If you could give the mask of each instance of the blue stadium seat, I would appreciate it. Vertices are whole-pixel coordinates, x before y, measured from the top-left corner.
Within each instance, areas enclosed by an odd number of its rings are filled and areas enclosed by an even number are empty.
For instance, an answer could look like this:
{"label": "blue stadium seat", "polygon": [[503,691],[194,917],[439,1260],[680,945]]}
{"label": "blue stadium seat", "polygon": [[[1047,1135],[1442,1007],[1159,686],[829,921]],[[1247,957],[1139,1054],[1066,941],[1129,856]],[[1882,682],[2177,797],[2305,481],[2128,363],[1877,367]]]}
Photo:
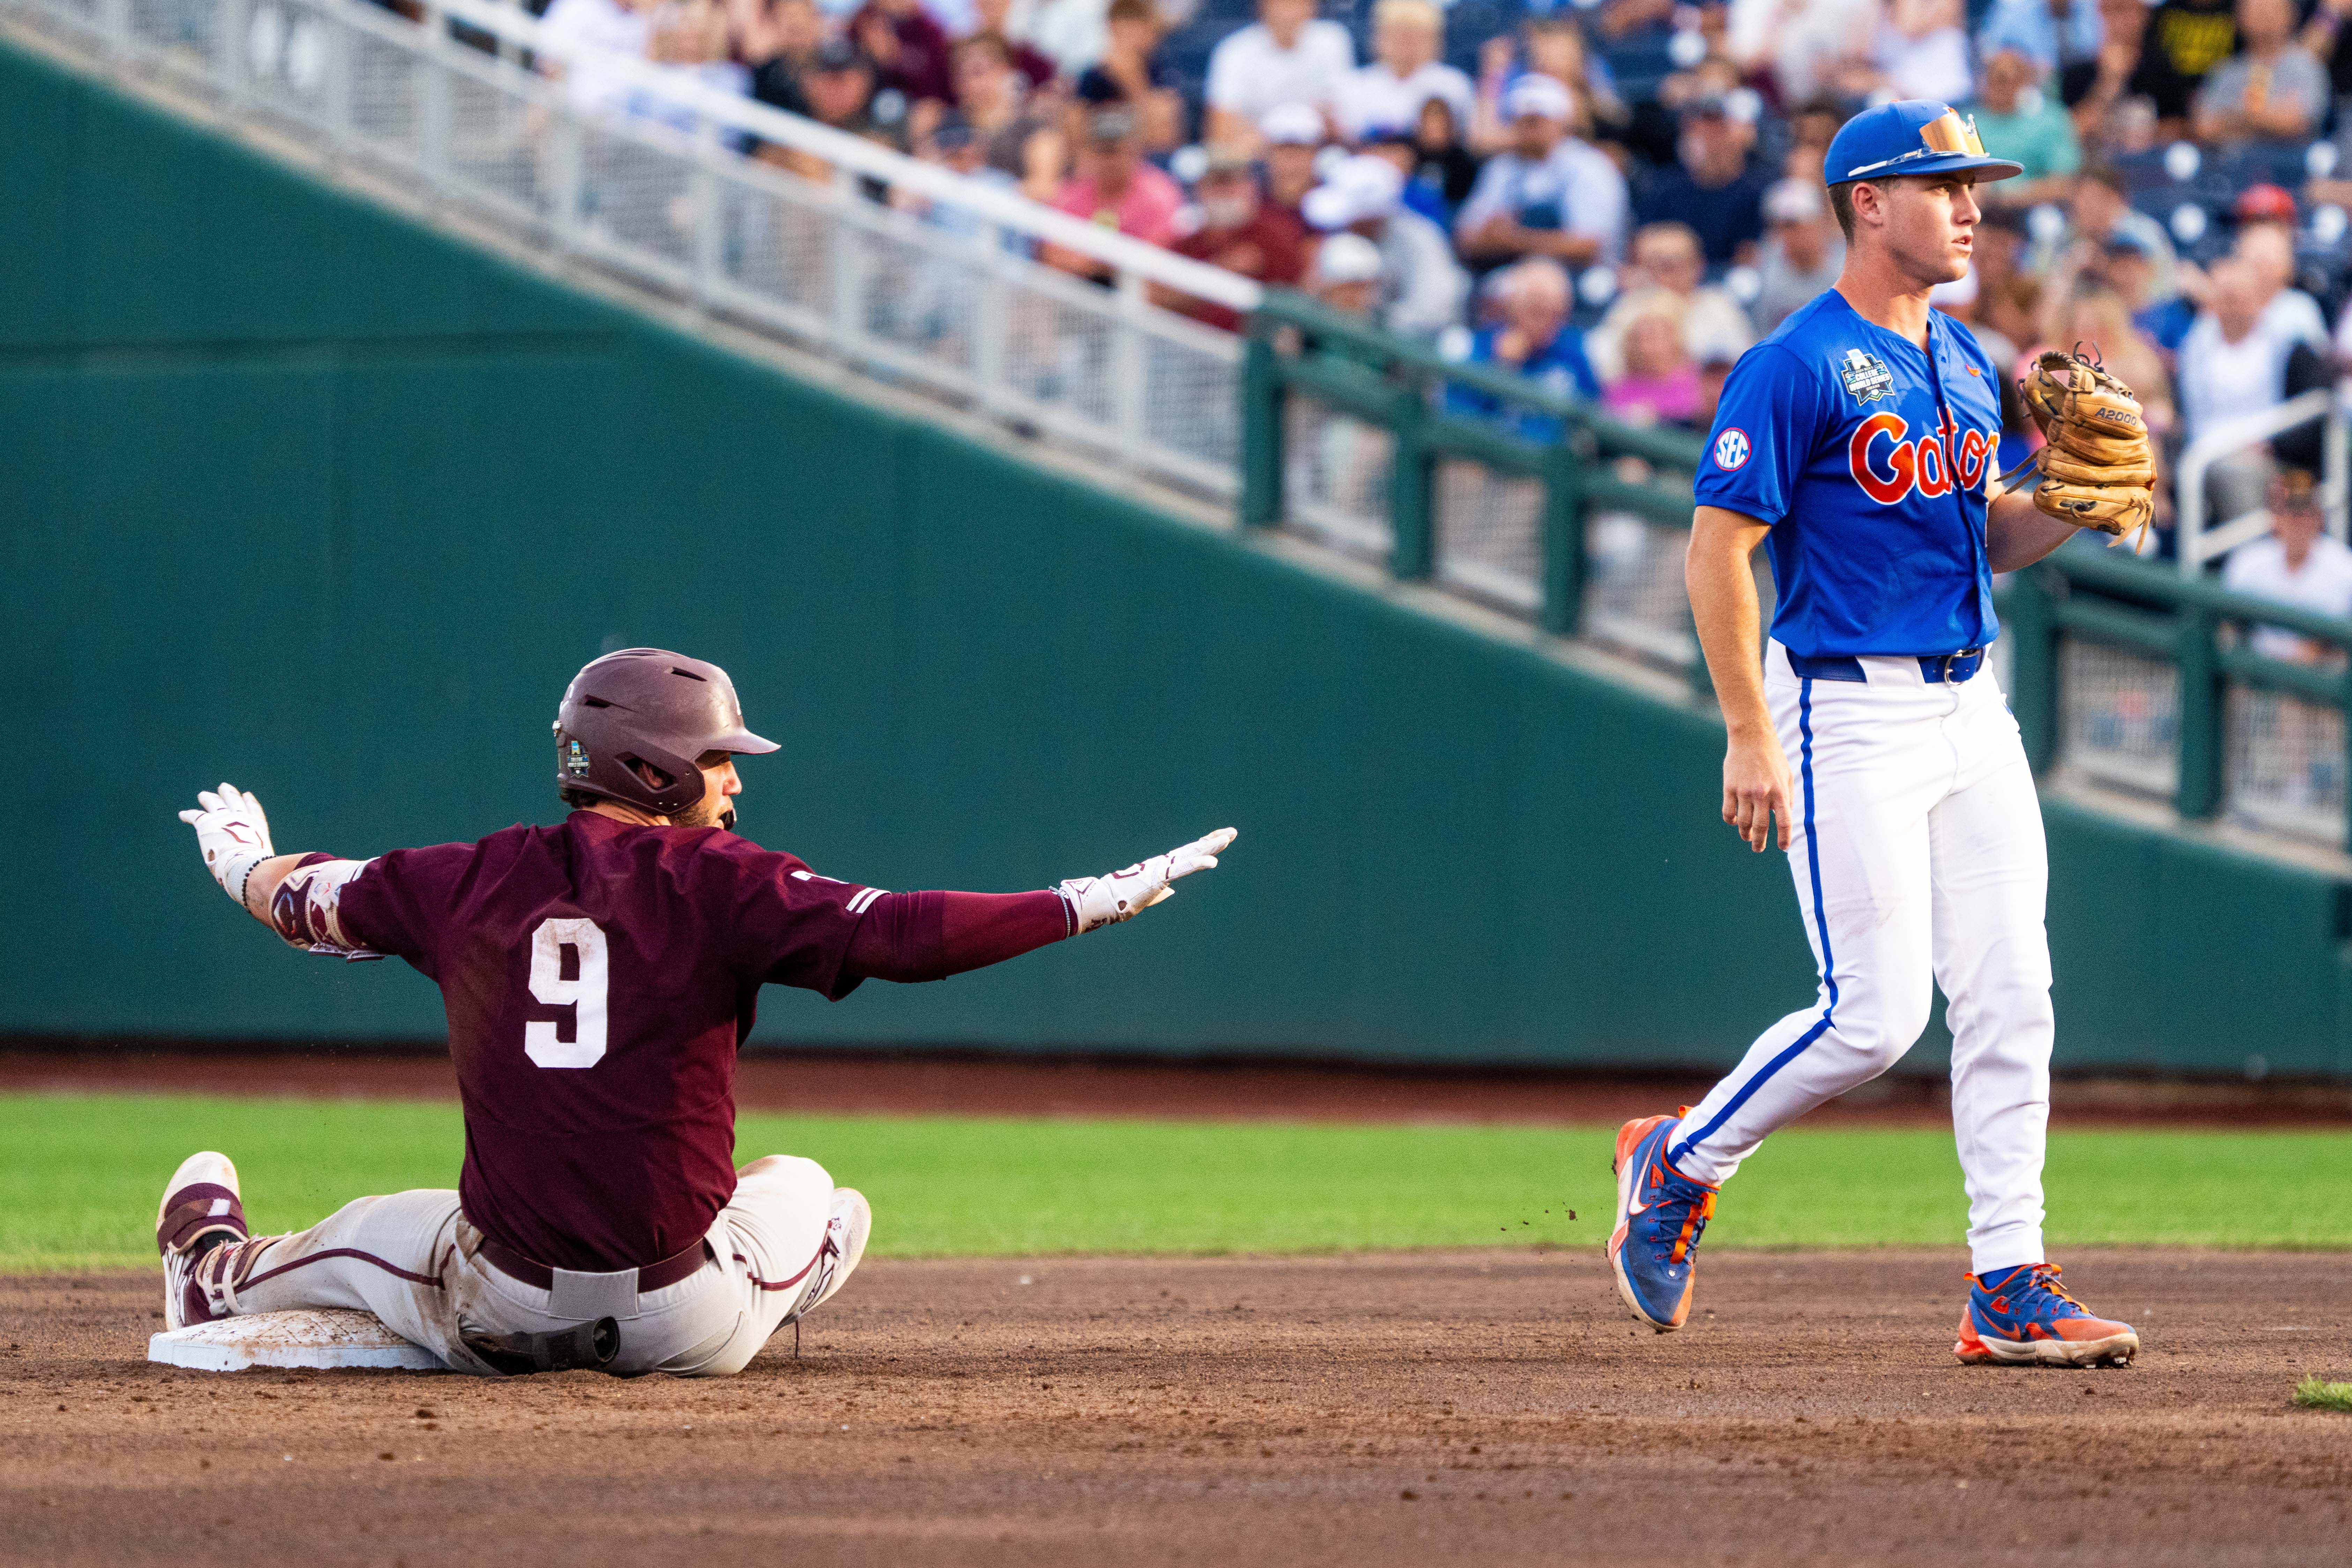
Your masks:
{"label": "blue stadium seat", "polygon": [[2282,186],[2292,193],[2299,193],[2308,175],[2306,165],[2308,143],[2287,146],[2249,146],[2232,153],[2213,155],[2208,161],[2235,191],[2251,185],[2266,183]]}
{"label": "blue stadium seat", "polygon": [[2165,148],[2158,147],[2145,152],[2116,155],[2111,162],[2130,190],[2136,193],[2169,187],[2178,184],[2165,165]]}

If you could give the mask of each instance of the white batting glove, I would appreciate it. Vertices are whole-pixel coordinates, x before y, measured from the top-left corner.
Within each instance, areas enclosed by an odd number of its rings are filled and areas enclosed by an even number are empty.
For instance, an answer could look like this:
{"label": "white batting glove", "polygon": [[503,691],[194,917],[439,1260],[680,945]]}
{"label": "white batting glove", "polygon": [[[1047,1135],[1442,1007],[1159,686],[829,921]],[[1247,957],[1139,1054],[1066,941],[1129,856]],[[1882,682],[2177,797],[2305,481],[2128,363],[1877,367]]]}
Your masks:
{"label": "white batting glove", "polygon": [[208,869],[225,891],[243,906],[246,882],[254,868],[275,855],[268,822],[258,799],[225,782],[216,790],[199,792],[200,809],[180,811],[179,819],[193,826]]}
{"label": "white batting glove", "polygon": [[1136,913],[1174,895],[1172,882],[1193,872],[1218,866],[1218,855],[1237,837],[1237,830],[1226,826],[1174,849],[1103,877],[1067,879],[1058,886],[1074,916],[1076,934],[1131,919]]}

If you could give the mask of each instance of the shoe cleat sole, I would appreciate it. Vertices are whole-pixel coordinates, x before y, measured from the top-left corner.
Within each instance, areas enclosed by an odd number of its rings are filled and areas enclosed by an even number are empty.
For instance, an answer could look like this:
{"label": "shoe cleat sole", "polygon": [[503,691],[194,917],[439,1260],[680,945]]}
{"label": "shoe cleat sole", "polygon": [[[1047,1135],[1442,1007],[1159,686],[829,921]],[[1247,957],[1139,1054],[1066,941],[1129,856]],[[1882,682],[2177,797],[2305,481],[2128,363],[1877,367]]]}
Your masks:
{"label": "shoe cleat sole", "polygon": [[1972,1342],[1966,1338],[1955,1343],[1954,1355],[1963,1364],[2084,1368],[2128,1365],[2140,1348],[2136,1331],[2095,1340],[2074,1341],[2053,1339],[2011,1342],[1978,1334]]}

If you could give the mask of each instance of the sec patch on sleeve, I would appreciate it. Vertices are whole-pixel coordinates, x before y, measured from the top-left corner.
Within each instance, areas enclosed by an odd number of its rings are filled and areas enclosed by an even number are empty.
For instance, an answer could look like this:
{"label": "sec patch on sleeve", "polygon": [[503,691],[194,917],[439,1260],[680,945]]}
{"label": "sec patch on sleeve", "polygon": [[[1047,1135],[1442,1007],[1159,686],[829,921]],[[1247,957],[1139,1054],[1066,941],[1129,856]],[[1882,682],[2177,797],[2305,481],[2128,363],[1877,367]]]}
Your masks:
{"label": "sec patch on sleeve", "polygon": [[1721,431],[1714,444],[1712,456],[1717,468],[1727,472],[1738,470],[1747,463],[1751,454],[1750,441],[1745,431],[1736,426]]}

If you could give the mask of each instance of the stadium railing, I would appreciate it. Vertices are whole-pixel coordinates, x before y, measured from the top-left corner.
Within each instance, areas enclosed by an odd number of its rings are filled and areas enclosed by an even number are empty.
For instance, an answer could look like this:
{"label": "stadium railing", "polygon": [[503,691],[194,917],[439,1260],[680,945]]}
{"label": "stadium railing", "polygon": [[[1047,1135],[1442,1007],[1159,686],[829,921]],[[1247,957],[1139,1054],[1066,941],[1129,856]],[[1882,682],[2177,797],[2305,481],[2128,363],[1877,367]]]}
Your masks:
{"label": "stadium railing", "polygon": [[[861,374],[970,408],[1046,443],[1224,500],[1236,488],[1238,339],[1156,303],[1171,292],[1247,311],[1260,297],[1255,283],[843,132],[711,87],[681,71],[616,55],[577,56],[522,11],[478,0],[435,0],[422,25],[357,0],[0,0],[0,6],[110,72],[161,79],[234,122],[280,136],[531,249],[602,269],[705,312],[832,357]],[[1103,264],[1112,286],[1101,287],[1030,258],[1037,243],[1052,243]],[[743,155],[760,142],[794,150],[831,170],[825,184]],[[554,81],[525,61],[562,65],[573,79]],[[579,89],[583,71],[602,84],[594,96]]]}
{"label": "stadium railing", "polygon": [[[1696,691],[1707,688],[1680,580],[1701,440],[1685,432],[1632,428],[1517,375],[1450,360],[1430,345],[1392,336],[1289,291],[1271,290],[1248,323],[1240,516],[1244,526],[1297,531],[1377,563],[1396,581],[1429,581],[1530,618],[1549,633],[1606,645],[1684,673]],[[2004,675],[2034,771],[2166,803],[2186,822],[2230,821],[2280,841],[2347,846],[2347,710],[2352,710],[2352,624],[2227,591],[2212,581],[2079,541],[2002,585]],[[2245,630],[2262,624],[2313,639],[2324,652],[2311,664],[2264,658],[2247,646]],[[1499,410],[1473,416],[1445,411],[1448,385],[1485,395]]]}
{"label": "stadium railing", "polygon": [[[835,359],[861,374],[980,412],[1042,442],[1235,502],[1244,526],[1290,529],[1529,620],[1549,633],[1607,646],[1706,686],[1680,580],[1700,440],[1687,433],[1633,428],[1515,374],[1462,363],[1323,309],[845,135],[628,59],[593,62],[635,95],[627,113],[591,113],[527,62],[562,58],[525,14],[477,0],[443,0],[423,26],[355,0],[0,0],[0,9],[116,75],[161,79],[228,121],[289,140],[479,226]],[[2167,800],[2183,820],[2221,818],[2306,842],[2346,845],[2352,625],[2230,593],[2208,580],[2071,545],[2006,588],[2008,681],[2035,768]],[[1250,311],[1246,339],[1215,331],[1153,303],[1160,289]],[[2314,664],[2263,658],[2242,643],[2240,627],[2283,626],[2328,651]],[[1105,263],[1116,287],[1091,286],[1018,252],[1048,240]],[[823,184],[741,156],[747,137],[799,150],[832,166]],[[1446,387],[1485,395],[1498,413],[1450,413]],[[2343,421],[2331,419],[2329,478],[2341,496]],[[874,199],[885,188],[928,203],[933,218]]]}
{"label": "stadium railing", "polygon": [[[1691,483],[1704,444],[1689,433],[1635,427],[1600,416],[1591,405],[1512,373],[1449,359],[1433,347],[1385,332],[1297,293],[1271,289],[1248,321],[1240,517],[1245,527],[1288,529],[1381,563],[1396,580],[1428,581],[1533,620],[1549,633],[1596,641],[1683,672],[1702,690],[1707,680],[1690,625],[1681,571],[1691,517]],[[1491,399],[1492,411],[1471,414],[1447,410],[1448,386]]]}
{"label": "stadium railing", "polygon": [[2239,453],[2264,448],[2272,437],[2314,420],[2324,419],[2321,499],[2329,531],[2340,541],[2347,537],[2347,405],[2352,405],[2352,384],[2339,383],[2334,389],[2314,389],[2270,408],[2223,422],[2186,447],[2177,466],[2177,563],[2183,576],[2196,577],[2213,561],[2269,531],[2271,520],[2266,508],[2217,521],[2209,519],[2206,480],[2215,465]]}
{"label": "stadium railing", "polygon": [[[2225,817],[2252,829],[2347,848],[2347,711],[2352,711],[2352,623],[2229,591],[2208,577],[2192,578],[2078,541],[2010,579],[2002,601],[2011,701],[2036,773],[2062,773],[2168,801],[2179,817],[2194,823]],[[2243,634],[2254,625],[2278,627],[2317,646],[2313,662],[2283,661],[2255,653]]]}

